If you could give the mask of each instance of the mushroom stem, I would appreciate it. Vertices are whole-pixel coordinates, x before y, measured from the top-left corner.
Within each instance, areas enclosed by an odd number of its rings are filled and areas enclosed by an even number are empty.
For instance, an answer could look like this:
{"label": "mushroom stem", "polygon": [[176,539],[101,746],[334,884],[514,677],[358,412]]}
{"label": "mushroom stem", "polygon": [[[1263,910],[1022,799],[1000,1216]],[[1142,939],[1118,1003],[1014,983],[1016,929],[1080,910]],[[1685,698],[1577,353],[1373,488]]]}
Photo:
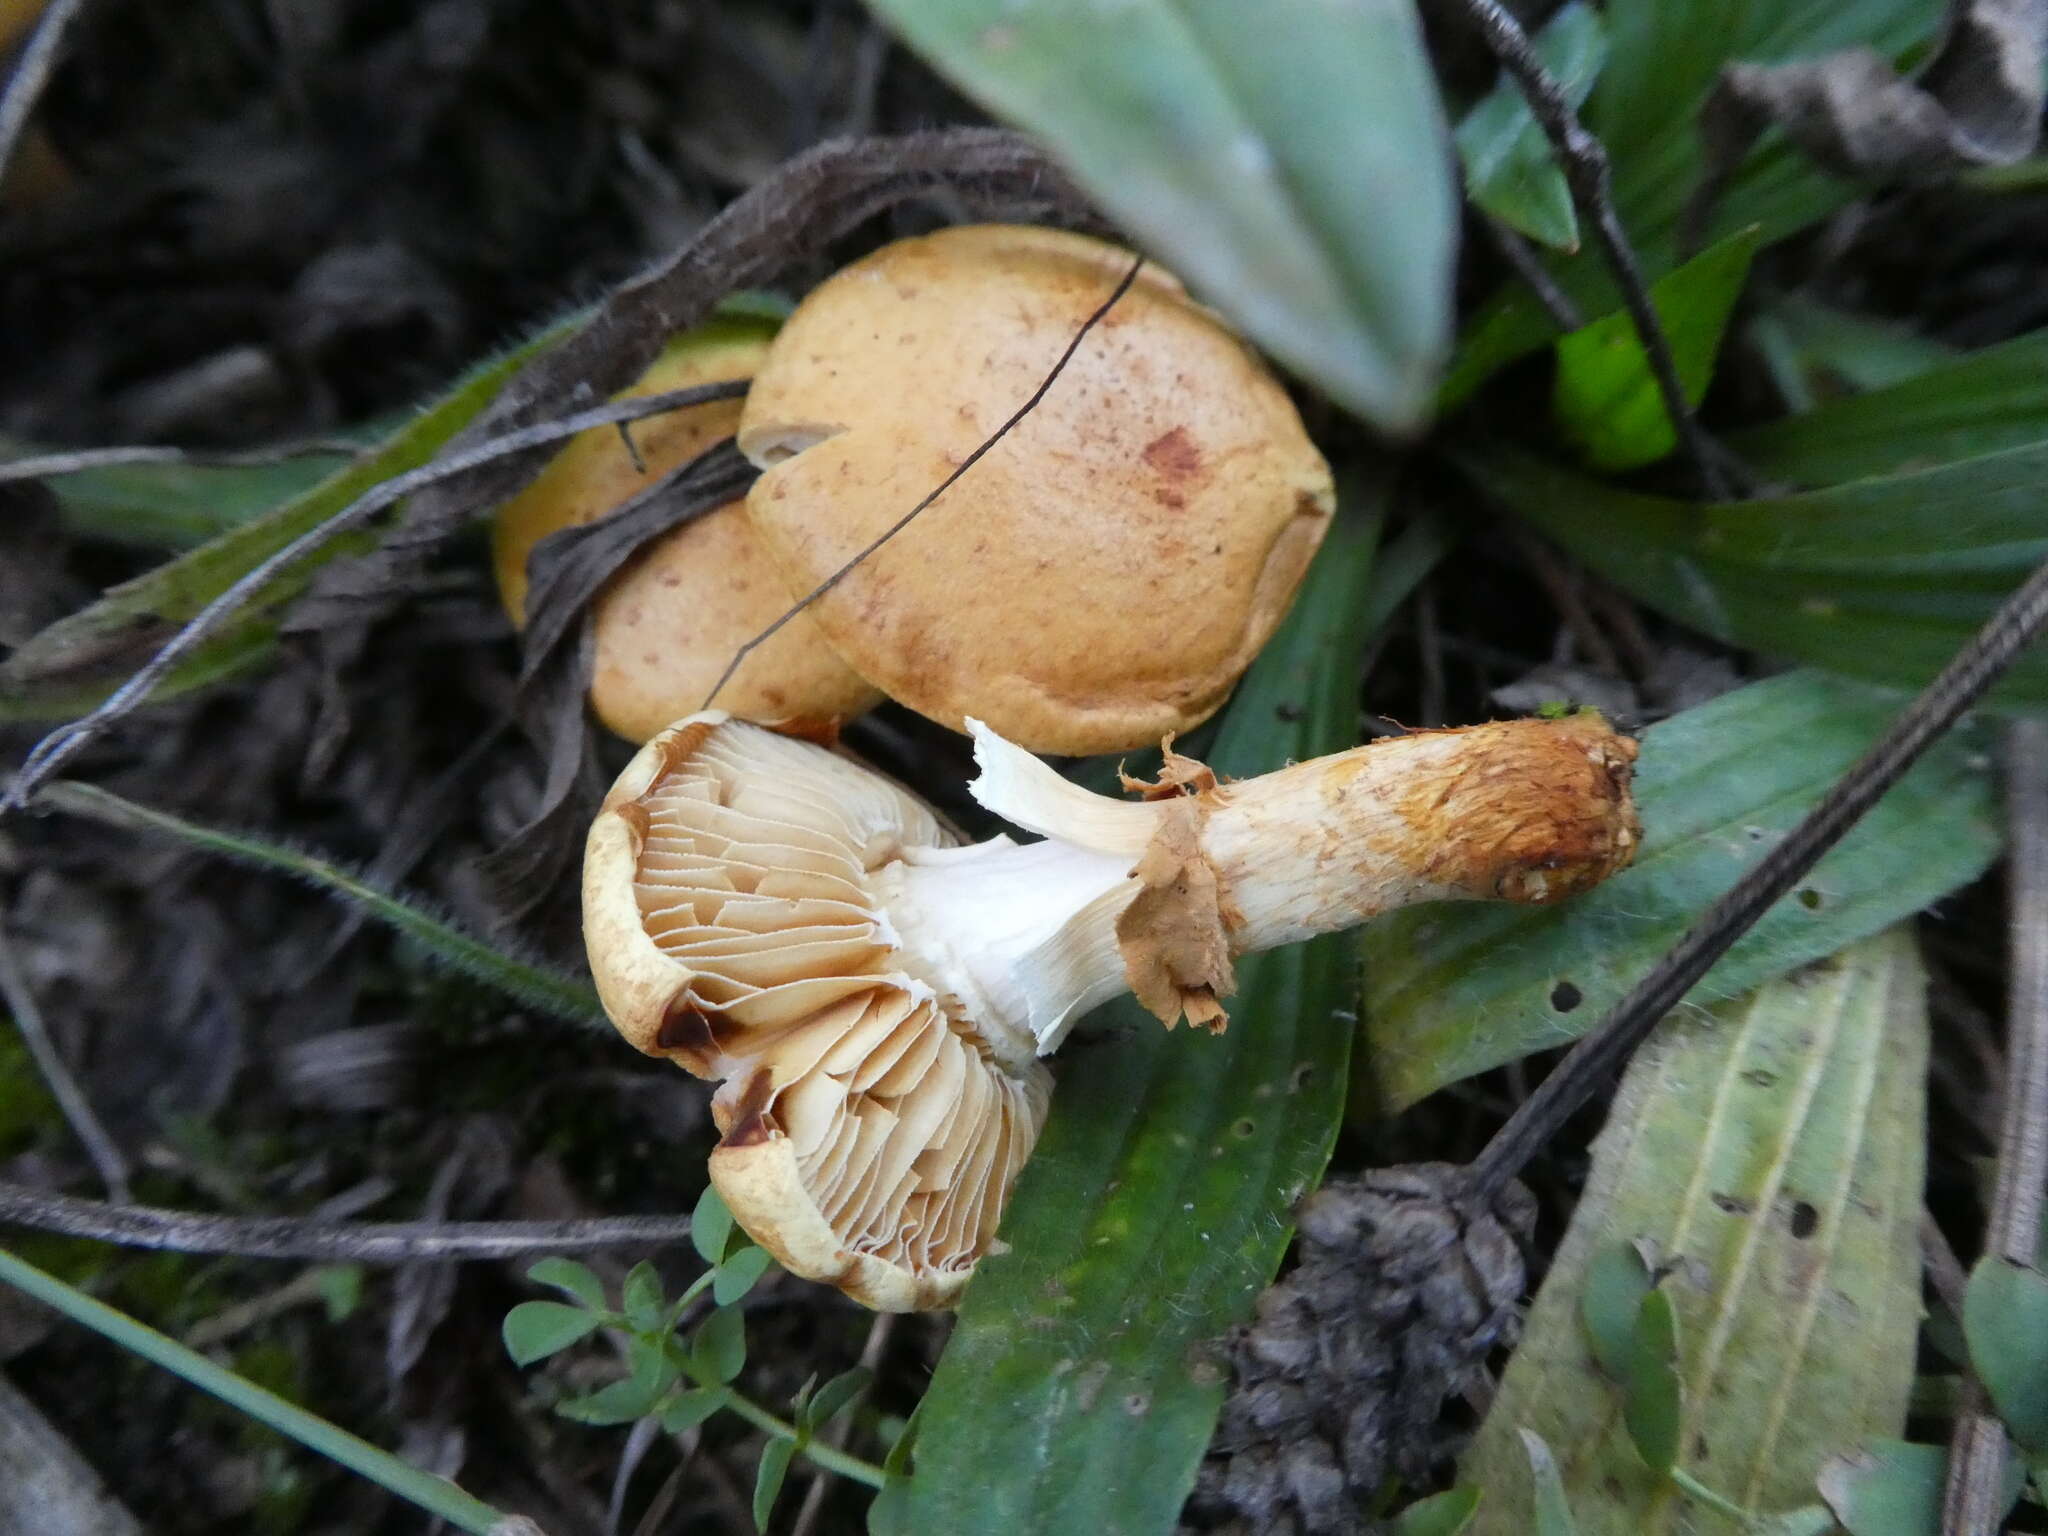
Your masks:
{"label": "mushroom stem", "polygon": [[990,1025],[1001,1019],[999,1053],[1021,1050],[1025,1034],[1047,1055],[1086,1009],[1126,989],[1171,1026],[1181,1017],[1221,1029],[1236,957],[1352,926],[1395,907],[1442,899],[1550,903],[1604,879],[1631,859],[1639,834],[1628,787],[1636,746],[1594,713],[1553,720],[1525,720],[1397,737],[1227,785],[1169,747],[1166,770],[1148,802],[1118,802],[1081,789],[977,722],[971,722],[981,774],[972,789],[981,804],[1047,839],[1021,848],[1004,837],[970,848],[919,851],[896,870],[884,894],[889,920],[928,964],[922,979]]}

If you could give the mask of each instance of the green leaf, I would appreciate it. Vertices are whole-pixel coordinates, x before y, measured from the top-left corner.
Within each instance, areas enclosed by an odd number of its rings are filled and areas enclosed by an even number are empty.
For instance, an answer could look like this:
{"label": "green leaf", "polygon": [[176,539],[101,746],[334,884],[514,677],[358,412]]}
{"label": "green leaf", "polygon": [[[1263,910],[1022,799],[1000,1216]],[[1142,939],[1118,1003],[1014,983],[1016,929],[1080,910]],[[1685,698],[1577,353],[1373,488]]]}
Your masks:
{"label": "green leaf", "polygon": [[1974,1266],[1964,1298],[1963,1323],[1973,1368],[1985,1386],[2014,1440],[2031,1456],[2048,1455],[2048,1274],[1989,1254]]}
{"label": "green leaf", "polygon": [[1883,1439],[1872,1441],[1862,1452],[1831,1457],[1818,1474],[1818,1487],[1837,1520],[1853,1536],[1939,1536],[1947,1459],[1946,1447]]}
{"label": "green leaf", "polygon": [[1457,206],[1440,103],[1412,0],[1341,6],[1325,0],[1129,0],[1109,8],[1086,0],[873,0],[872,8],[943,74],[994,114],[1045,141],[1099,204],[1265,349],[1350,409],[1388,430],[1411,431],[1427,416],[1449,334]]}
{"label": "green leaf", "polygon": [[[1738,503],[1705,505],[1625,492],[1514,449],[1488,449],[1465,456],[1461,462],[1491,497],[1522,515],[1634,596],[1716,639],[1891,686],[1918,686],[1932,677],[2048,552],[2048,441],[1919,471],[1861,480],[1828,489]],[[2007,707],[2048,703],[2048,651],[2036,651],[2021,660],[1991,698]]]}
{"label": "green leaf", "polygon": [[[1635,866],[1569,902],[1544,909],[1472,904],[1414,908],[1375,920],[1360,935],[1367,961],[1365,1031],[1372,1050],[1360,1060],[1386,1101],[1399,1108],[1465,1076],[1571,1040],[1593,1024],[1705,910],[1794,825],[1888,724],[1897,707],[1895,699],[1812,673],[1793,673],[1750,685],[1654,726],[1644,734],[1635,786],[1645,836]],[[1694,1003],[1725,999],[1889,926],[1975,878],[1997,854],[2000,838],[1981,734],[1967,730],[1937,745],[1790,897],[1774,906],[1688,996]]]}
{"label": "green leaf", "polygon": [[762,1450],[752,1502],[752,1518],[757,1531],[766,1531],[769,1518],[780,1492],[796,1447],[793,1441],[779,1437],[767,1439]]}
{"label": "green leaf", "polygon": [[371,884],[326,858],[290,845],[201,825],[122,798],[95,785],[66,781],[49,785],[36,795],[35,804],[119,827],[147,829],[244,864],[283,872],[354,906],[417,944],[439,962],[553,1016],[584,1023],[601,1023],[604,1015],[594,990],[584,983],[508,955]]}
{"label": "green leaf", "polygon": [[1525,1428],[1518,1431],[1531,1470],[1534,1525],[1537,1536],[1579,1536],[1579,1529],[1572,1513],[1553,1453],[1542,1437]]}
{"label": "green leaf", "polygon": [[610,1384],[594,1392],[558,1403],[555,1410],[558,1415],[571,1421],[593,1426],[609,1426],[634,1422],[654,1412],[659,1394],[642,1378],[634,1376]]}
{"label": "green leaf", "polygon": [[2041,330],[1932,366],[1924,366],[1890,384],[1731,436],[1730,447],[1770,478],[1806,485],[1826,486],[1957,462],[2048,441],[2048,330]]}
{"label": "green leaf", "polygon": [[329,1323],[339,1323],[347,1320],[361,1303],[364,1277],[363,1265],[353,1263],[339,1263],[320,1267],[314,1271]]}
{"label": "green leaf", "polygon": [[651,1261],[643,1260],[634,1266],[625,1279],[622,1294],[622,1309],[629,1327],[642,1334],[656,1333],[662,1328],[665,1299],[659,1275]]}
{"label": "green leaf", "polygon": [[698,1388],[681,1393],[662,1409],[660,1422],[663,1431],[670,1434],[679,1434],[702,1423],[724,1405],[727,1395],[720,1389]]}
{"label": "green leaf", "polygon": [[1394,1525],[1395,1536],[1458,1536],[1467,1529],[1480,1502],[1481,1490],[1475,1487],[1456,1487],[1417,1501],[1403,1510]]}
{"label": "green leaf", "polygon": [[586,1264],[558,1255],[539,1260],[527,1270],[527,1278],[533,1282],[555,1288],[570,1296],[592,1311],[603,1312],[608,1302],[602,1281]]}
{"label": "green leaf", "polygon": [[[1097,1016],[1115,1032],[1067,1046],[1048,1124],[1007,1210],[1000,1236],[1008,1251],[984,1259],[919,1414],[923,1429],[904,1517],[913,1531],[1072,1530],[1109,1535],[1170,1530],[1210,1436],[1226,1383],[1219,1343],[1269,1282],[1290,1237],[1289,1210],[1319,1179],[1340,1118],[1354,998],[1347,943],[1319,940],[1245,960],[1229,1030],[1220,1035],[1165,1030],[1129,1003]],[[1209,759],[1220,773],[1244,776],[1347,745],[1356,735],[1358,660],[1368,635],[1358,601],[1372,557],[1371,528],[1342,513],[1287,620],[1240,688]]]}
{"label": "green leaf", "polygon": [[693,1212],[691,1223],[691,1234],[693,1246],[706,1263],[715,1267],[723,1263],[735,1230],[734,1218],[715,1187],[707,1184]]}
{"label": "green leaf", "polygon": [[1625,1390],[1624,1418],[1631,1440],[1645,1464],[1654,1471],[1667,1474],[1678,1462],[1684,1400],[1677,1370],[1678,1353],[1677,1318],[1669,1296],[1663,1290],[1653,1290],[1642,1299],[1636,1322]]}
{"label": "green leaf", "polygon": [[[1727,63],[1774,62],[1859,44],[1893,57],[1932,35],[1940,10],[1928,0],[1783,0],[1763,6],[1744,0],[1613,0],[1603,8],[1609,52],[1581,119],[1608,149],[1617,214],[1650,279],[1678,265],[1682,214],[1702,177],[1699,111]],[[1699,242],[1704,246],[1755,224],[1766,246],[1822,219],[1860,194],[1856,183],[1831,176],[1805,160],[1778,135],[1771,135],[1748,157],[1717,204]],[[1519,279],[1509,278],[1461,334],[1442,393],[1441,409],[1451,410],[1501,366],[1543,346],[1559,329]],[[1582,314],[1602,315],[1621,306],[1603,253],[1586,248],[1549,262],[1553,277]]]}
{"label": "green leaf", "polygon": [[720,1384],[729,1383],[741,1373],[746,1359],[745,1321],[742,1311],[736,1307],[716,1309],[695,1331],[691,1343],[691,1357],[698,1371]]}
{"label": "green leaf", "polygon": [[1772,372],[1773,381],[1792,412],[1810,412],[1818,400],[1885,388],[1955,361],[1958,350],[1897,322],[1836,309],[1801,295],[1779,295],[1766,300],[1748,322],[1748,337]]}
{"label": "green leaf", "polygon": [[[1928,1022],[1923,977],[1908,929],[1897,928],[1710,1011],[1685,1009],[1666,1020],[1630,1063],[1593,1152],[1592,1172],[1478,1437],[1459,1465],[1459,1479],[1489,1489],[1474,1536],[1521,1536],[1532,1515],[1516,1495],[1520,1432],[1533,1429],[1559,1450],[1561,1479],[1587,1536],[1740,1529],[1697,1499],[1705,1488],[1755,1516],[1795,1511],[1813,1503],[1812,1471],[1830,1452],[1903,1427],[1914,1375],[1920,1306],[1918,1226],[1924,1170]],[[1643,1299],[1618,1393],[1584,1322],[1595,1272],[1633,1244],[1655,1251],[1662,1284]]]}
{"label": "green leaf", "polygon": [[873,1372],[865,1367],[857,1366],[834,1377],[822,1385],[815,1394],[806,1401],[798,1415],[798,1425],[807,1430],[815,1430],[822,1427],[852,1404],[873,1382]]}
{"label": "green leaf", "polygon": [[[1553,393],[1553,411],[1562,429],[1586,463],[1608,472],[1634,469],[1663,457],[1676,446],[1676,435],[1630,315],[1617,310],[1559,339],[1556,346],[1558,364]],[[1662,322],[1686,399],[1696,406],[1711,381],[1721,342],[1757,247],[1758,229],[1754,226],[1731,235],[1653,284],[1651,300]]]}
{"label": "green leaf", "polygon": [[[349,459],[345,452],[302,455],[263,465],[136,464],[94,468],[50,477],[43,482],[56,499],[65,529],[79,535],[156,549],[187,549],[239,526],[309,490],[339,471]],[[8,458],[40,456],[41,451],[17,442],[0,441],[0,453]]]}
{"label": "green leaf", "polygon": [[772,1257],[766,1249],[750,1245],[733,1254],[717,1271],[713,1286],[714,1301],[721,1307],[730,1306],[745,1296],[771,1265]]}
{"label": "green leaf", "polygon": [[[446,396],[410,420],[380,448],[283,504],[106,593],[98,601],[35,635],[0,664],[0,719],[45,719],[83,712],[104,698],[183,624],[262,561],[325,522],[374,487],[426,463],[490,404],[507,378],[578,323],[573,317],[467,375]],[[367,530],[342,536],[285,571],[232,622],[173,671],[150,697],[163,700],[210,681],[266,650],[275,632],[277,614],[303,591],[315,570],[329,561],[374,547],[377,535]]]}
{"label": "green leaf", "polygon": [[1626,1384],[1631,1377],[1638,1340],[1637,1328],[1643,1304],[1653,1289],[1653,1278],[1635,1242],[1615,1241],[1601,1246],[1588,1261],[1580,1309],[1594,1358],[1607,1376],[1618,1385]]}
{"label": "green leaf", "polygon": [[[1513,80],[1504,75],[1495,88],[1465,115],[1453,135],[1465,167],[1467,195],[1486,213],[1546,246],[1575,251],[1580,235],[1570,192],[1547,138]],[[1580,0],[1559,9],[1535,40],[1537,52],[1573,107],[1583,103],[1606,57],[1606,37],[1599,13]]]}
{"label": "green leaf", "polygon": [[507,1313],[502,1326],[502,1337],[509,1356],[520,1366],[530,1365],[577,1342],[603,1324],[604,1317],[580,1307],[545,1300],[519,1303]]}

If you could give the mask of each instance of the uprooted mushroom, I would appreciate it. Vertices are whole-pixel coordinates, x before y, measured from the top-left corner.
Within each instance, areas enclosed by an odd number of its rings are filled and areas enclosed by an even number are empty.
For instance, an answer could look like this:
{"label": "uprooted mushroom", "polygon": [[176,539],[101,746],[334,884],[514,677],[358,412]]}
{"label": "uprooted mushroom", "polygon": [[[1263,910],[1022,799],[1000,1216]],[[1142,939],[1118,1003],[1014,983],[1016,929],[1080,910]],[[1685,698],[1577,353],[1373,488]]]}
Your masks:
{"label": "uprooted mushroom", "polygon": [[1628,864],[1639,836],[1628,786],[1636,747],[1594,714],[1413,733],[1228,784],[1169,748],[1161,778],[1137,801],[1115,801],[1072,785],[1028,753],[973,720],[980,804],[1043,838],[1023,845],[1004,835],[964,847],[916,797],[845,755],[707,711],[652,738],[614,786],[589,836],[584,879],[586,945],[607,1012],[632,1045],[722,1084],[712,1103],[722,1136],[710,1175],[741,1224],[794,1273],[832,1283],[880,1310],[949,1306],[994,1238],[1007,1194],[1043,1123],[1052,1082],[1043,1061],[1087,1009],[1127,989],[1169,1026],[1181,1018],[1222,1029],[1237,956],[1351,926],[1397,906],[1442,899],[1555,902]]}

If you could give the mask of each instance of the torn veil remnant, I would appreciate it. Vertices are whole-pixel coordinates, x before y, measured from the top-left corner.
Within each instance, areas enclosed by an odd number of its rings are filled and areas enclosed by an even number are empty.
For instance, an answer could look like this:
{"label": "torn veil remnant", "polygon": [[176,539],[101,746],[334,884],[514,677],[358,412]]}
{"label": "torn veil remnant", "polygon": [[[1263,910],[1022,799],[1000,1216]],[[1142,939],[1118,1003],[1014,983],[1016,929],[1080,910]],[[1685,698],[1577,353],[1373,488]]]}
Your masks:
{"label": "torn veil remnant", "polygon": [[837,753],[708,712],[682,720],[650,741],[615,785],[588,839],[584,887],[586,944],[606,1010],[634,1046],[723,1083],[712,1104],[724,1138],[711,1157],[711,1177],[744,1227],[796,1274],[833,1282],[873,1307],[898,1310],[950,1305],[993,1239],[1007,1192],[1043,1124],[1051,1080],[1042,1062],[1086,1010],[1128,989],[1170,1025],[1182,1017],[1220,1030],[1237,956],[1350,926],[1397,906],[1442,899],[1558,900],[1627,864],[1639,836],[1628,788],[1636,747],[1592,714],[1415,733],[1227,785],[1173,753],[1151,800],[1120,802],[1081,789],[975,720],[978,801],[1044,840],[959,845],[927,808],[901,788]]}

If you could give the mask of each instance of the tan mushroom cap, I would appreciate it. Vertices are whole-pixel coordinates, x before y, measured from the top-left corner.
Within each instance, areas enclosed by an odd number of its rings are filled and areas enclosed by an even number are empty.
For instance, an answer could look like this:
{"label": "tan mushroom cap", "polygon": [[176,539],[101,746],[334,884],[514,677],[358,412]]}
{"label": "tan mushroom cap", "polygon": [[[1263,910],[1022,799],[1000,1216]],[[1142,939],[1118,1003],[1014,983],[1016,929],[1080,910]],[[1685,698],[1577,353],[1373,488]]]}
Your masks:
{"label": "tan mushroom cap", "polygon": [[[1081,754],[1139,747],[1212,714],[1278,623],[1327,527],[1334,500],[1330,474],[1283,389],[1251,350],[1159,268],[1148,263],[1134,286],[1086,339],[1038,407],[921,516],[809,610],[845,661],[897,700],[958,730],[970,714],[1031,750]],[[796,590],[824,580],[929,493],[1029,398],[1131,264],[1131,252],[1079,235],[1030,227],[968,226],[893,244],[842,271],[806,298],[773,341],[742,414],[740,448],[766,471],[748,497],[748,517]]]}
{"label": "tan mushroom cap", "polygon": [[1050,1074],[1027,1053],[1002,1058],[957,1005],[905,971],[870,876],[906,850],[948,848],[956,841],[921,802],[885,779],[816,747],[708,712],[680,721],[648,742],[612,789],[587,841],[584,880],[585,939],[604,1006],[623,1035],[641,1051],[666,1057],[700,1077],[723,1079],[712,1105],[723,1139],[711,1157],[711,1177],[742,1226],[795,1274],[835,1284],[875,1309],[912,1310],[951,1305],[993,1238],[1010,1185],[1035,1141],[1049,1102]]}
{"label": "tan mushroom cap", "polygon": [[[596,650],[590,702],[605,725],[626,738],[642,742],[672,721],[699,708],[736,649],[782,615],[792,601],[787,585],[750,530],[737,500],[655,542],[626,564],[595,602]],[[631,428],[646,471],[637,468],[615,428],[594,429],[573,439],[526,489],[500,509],[494,526],[493,557],[501,594],[514,623],[524,625],[528,558],[541,537],[598,519],[735,430],[741,407],[735,399],[644,419]],[[720,696],[720,702],[740,717],[765,721],[820,722],[857,716],[882,696],[841,663],[810,617],[800,615],[752,654]],[[732,319],[712,322],[675,340],[624,396],[635,397],[753,375],[774,330],[768,322]]]}

